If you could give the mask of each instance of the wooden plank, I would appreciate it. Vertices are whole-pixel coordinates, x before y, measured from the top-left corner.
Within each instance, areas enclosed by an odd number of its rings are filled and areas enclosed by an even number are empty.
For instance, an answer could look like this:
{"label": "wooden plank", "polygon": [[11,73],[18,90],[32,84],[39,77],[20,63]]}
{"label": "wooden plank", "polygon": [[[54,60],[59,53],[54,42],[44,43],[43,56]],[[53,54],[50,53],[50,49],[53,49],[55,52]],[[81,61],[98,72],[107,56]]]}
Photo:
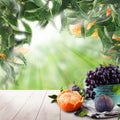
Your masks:
{"label": "wooden plank", "polygon": [[[117,118],[118,117],[109,119],[110,120],[120,120]],[[108,119],[107,118],[107,120],[108,120]]]}
{"label": "wooden plank", "polygon": [[0,99],[1,97],[1,96],[5,94],[6,92],[6,90],[0,90]]}
{"label": "wooden plank", "polygon": [[[12,101],[7,104],[6,105],[1,111],[0,109],[0,116],[1,120],[12,120],[14,117],[20,110],[29,98],[31,95],[33,91],[18,91],[17,90],[18,94]],[[11,92],[10,92],[11,94],[13,93]]]}
{"label": "wooden plank", "polygon": [[35,90],[31,97],[23,107],[19,113],[17,113],[13,120],[35,120],[35,119],[37,115],[41,105],[43,101],[46,94],[46,91],[44,90]]}
{"label": "wooden plank", "polygon": [[51,91],[47,91],[47,93],[44,101],[41,108],[40,107],[39,113],[36,120],[60,120],[60,109],[57,104],[58,103],[53,103],[52,105],[51,100],[48,96],[48,95],[57,94],[58,94],[59,91],[57,90],[58,91],[52,90]]}
{"label": "wooden plank", "polygon": [[[2,91],[2,95],[0,97],[0,111],[10,102],[11,102],[12,99],[16,96],[17,96],[18,92],[17,94],[17,91],[4,91],[6,90]],[[1,94],[1,93],[0,92],[0,94]]]}

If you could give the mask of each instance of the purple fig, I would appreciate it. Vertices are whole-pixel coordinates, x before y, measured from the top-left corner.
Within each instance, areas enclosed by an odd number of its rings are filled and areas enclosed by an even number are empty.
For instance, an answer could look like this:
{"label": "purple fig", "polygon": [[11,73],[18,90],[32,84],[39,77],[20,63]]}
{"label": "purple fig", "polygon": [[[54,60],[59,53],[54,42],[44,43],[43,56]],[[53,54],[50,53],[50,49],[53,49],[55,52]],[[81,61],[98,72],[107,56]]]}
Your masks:
{"label": "purple fig", "polygon": [[108,112],[112,111],[112,110],[114,106],[114,102],[113,102],[112,98],[108,97],[110,96],[104,95],[102,95],[98,98],[97,99],[95,102],[95,105],[96,111],[101,112],[108,111]]}

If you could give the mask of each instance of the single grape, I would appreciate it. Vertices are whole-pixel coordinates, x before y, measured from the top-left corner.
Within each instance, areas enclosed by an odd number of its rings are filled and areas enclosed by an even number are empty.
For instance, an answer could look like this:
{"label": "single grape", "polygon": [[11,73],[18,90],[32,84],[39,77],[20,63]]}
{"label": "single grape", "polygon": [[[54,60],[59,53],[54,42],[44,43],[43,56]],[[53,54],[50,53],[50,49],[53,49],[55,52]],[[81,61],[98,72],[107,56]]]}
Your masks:
{"label": "single grape", "polygon": [[115,80],[115,84],[119,84],[120,80],[118,78],[116,79]]}

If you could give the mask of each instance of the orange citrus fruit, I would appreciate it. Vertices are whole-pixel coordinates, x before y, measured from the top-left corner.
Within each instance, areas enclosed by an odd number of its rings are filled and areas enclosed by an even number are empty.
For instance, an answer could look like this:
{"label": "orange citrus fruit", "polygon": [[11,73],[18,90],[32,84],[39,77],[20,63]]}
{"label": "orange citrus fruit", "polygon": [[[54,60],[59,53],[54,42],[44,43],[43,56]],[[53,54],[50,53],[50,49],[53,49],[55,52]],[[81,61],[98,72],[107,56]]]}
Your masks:
{"label": "orange citrus fruit", "polygon": [[24,45],[20,47],[16,47],[13,49],[17,52],[19,52],[24,55],[29,52],[30,49],[28,44],[24,44]]}
{"label": "orange citrus fruit", "polygon": [[94,32],[91,36],[91,37],[98,38],[99,38],[98,31],[97,27]]}
{"label": "orange citrus fruit", "polygon": [[61,109],[67,112],[71,112],[79,108],[79,106],[80,108],[82,104],[84,100],[84,98],[78,93],[80,92],[68,90],[64,90],[58,94],[57,98],[57,102]]}
{"label": "orange citrus fruit", "polygon": [[[89,30],[96,22],[96,20],[92,21],[91,22],[87,24],[87,28],[85,29]],[[98,38],[99,38],[98,31],[97,27],[94,32],[91,36],[91,37]]]}
{"label": "orange citrus fruit", "polygon": [[112,9],[110,8],[108,8],[106,12],[106,16],[110,15],[112,13]]}
{"label": "orange citrus fruit", "polygon": [[86,29],[89,30],[96,22],[96,20],[89,22],[87,25]]}
{"label": "orange citrus fruit", "polygon": [[81,35],[81,24],[79,23],[74,25],[69,25],[70,32],[74,35],[78,36]]}
{"label": "orange citrus fruit", "polygon": [[112,38],[117,41],[120,41],[120,37],[116,36],[118,35],[113,34]]}
{"label": "orange citrus fruit", "polygon": [[[76,36],[80,36],[81,34],[81,28],[82,24],[80,23],[78,23],[74,25],[69,25],[69,29],[72,34]],[[96,20],[92,20],[94,21],[89,22],[86,27],[86,30],[89,30],[96,22]],[[98,30],[97,27],[91,36],[92,37],[98,38],[99,37],[98,34]]]}
{"label": "orange citrus fruit", "polygon": [[4,59],[6,59],[6,55],[4,53],[0,53],[0,57]]}

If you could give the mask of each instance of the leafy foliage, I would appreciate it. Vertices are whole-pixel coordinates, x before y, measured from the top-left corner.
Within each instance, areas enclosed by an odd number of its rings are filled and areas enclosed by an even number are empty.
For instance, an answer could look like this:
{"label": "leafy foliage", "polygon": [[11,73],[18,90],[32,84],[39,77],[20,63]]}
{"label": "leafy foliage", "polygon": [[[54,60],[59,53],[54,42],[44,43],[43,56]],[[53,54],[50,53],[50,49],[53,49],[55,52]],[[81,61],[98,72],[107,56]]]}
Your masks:
{"label": "leafy foliage", "polygon": [[[19,10],[19,6],[16,2],[15,0],[1,0],[0,3],[0,53],[4,55],[5,57],[4,59],[1,55],[0,57],[1,57],[0,61],[1,67],[6,73],[6,74],[2,79],[1,77],[1,82],[0,86],[3,84],[1,83],[7,84],[8,79],[9,80],[13,82],[11,83],[15,83],[15,77],[16,75],[14,67],[15,61],[14,57],[15,58],[16,57],[20,59],[25,63],[25,58],[22,54],[18,53],[17,54],[13,54],[14,52],[14,48],[21,45],[26,43],[30,44],[31,38],[31,29],[28,24],[23,21],[22,20],[19,16],[20,11]],[[25,29],[25,31],[21,31],[18,26],[18,22],[20,19]],[[16,35],[20,34],[18,35],[24,35],[25,37],[25,39],[20,39],[16,38]]]}
{"label": "leafy foliage", "polygon": [[[25,59],[23,55],[14,54],[10,57],[15,47],[18,46],[22,45],[26,43],[30,44],[32,36],[32,32],[30,27],[27,23],[23,21],[23,18],[27,20],[34,21],[39,21],[40,25],[44,27],[51,21],[53,17],[61,13],[61,17],[62,27],[63,28],[68,25],[71,24],[81,23],[82,27],[81,28],[81,35],[82,37],[86,37],[91,36],[97,29],[99,39],[101,40],[103,47],[102,53],[108,56],[111,56],[115,63],[115,64],[119,64],[120,62],[120,53],[119,55],[120,47],[119,41],[120,39],[120,1],[118,0],[1,0],[0,3],[0,53],[6,55],[5,60],[1,55],[0,58],[0,62],[1,66],[5,66],[2,64],[4,64],[8,63],[9,65],[10,70],[8,73],[8,70],[3,67],[2,67],[7,73],[7,75],[10,75],[14,77],[11,79],[15,78],[14,75],[15,71],[14,70],[9,62],[15,63],[13,58],[18,57],[25,62]],[[18,21],[21,21],[25,29],[24,31],[21,31],[18,26]],[[89,23],[93,21],[95,21],[94,25],[89,29],[87,29],[88,22]],[[17,39],[15,35],[23,35],[26,37],[22,39]],[[9,72],[12,71],[11,74]]]}
{"label": "leafy foliage", "polygon": [[[115,64],[119,64],[120,60],[119,49],[119,42],[118,38],[120,38],[120,32],[119,28],[120,24],[120,13],[119,15],[120,10],[119,9],[120,5],[120,1],[118,0],[115,1],[111,0],[69,0],[63,1],[65,0],[48,0],[44,2],[36,0],[26,0],[28,1],[22,0],[17,0],[21,7],[22,14],[22,18],[23,17],[29,20],[36,20],[40,22],[41,26],[45,27],[50,20],[52,20],[53,17],[58,14],[61,14],[61,19],[63,27],[72,23],[72,24],[76,23],[81,22],[82,26],[82,35],[80,36],[88,37],[86,36],[91,36],[95,31],[95,29],[97,29],[99,38],[101,41],[103,45],[103,51],[102,49],[103,54],[110,56],[112,56],[113,60],[115,60]],[[86,27],[89,22],[93,21],[94,20],[95,20],[95,24],[89,29],[87,31]],[[51,7],[48,5],[51,3],[52,1],[52,3]],[[112,36],[116,35],[117,37],[115,38]]]}

